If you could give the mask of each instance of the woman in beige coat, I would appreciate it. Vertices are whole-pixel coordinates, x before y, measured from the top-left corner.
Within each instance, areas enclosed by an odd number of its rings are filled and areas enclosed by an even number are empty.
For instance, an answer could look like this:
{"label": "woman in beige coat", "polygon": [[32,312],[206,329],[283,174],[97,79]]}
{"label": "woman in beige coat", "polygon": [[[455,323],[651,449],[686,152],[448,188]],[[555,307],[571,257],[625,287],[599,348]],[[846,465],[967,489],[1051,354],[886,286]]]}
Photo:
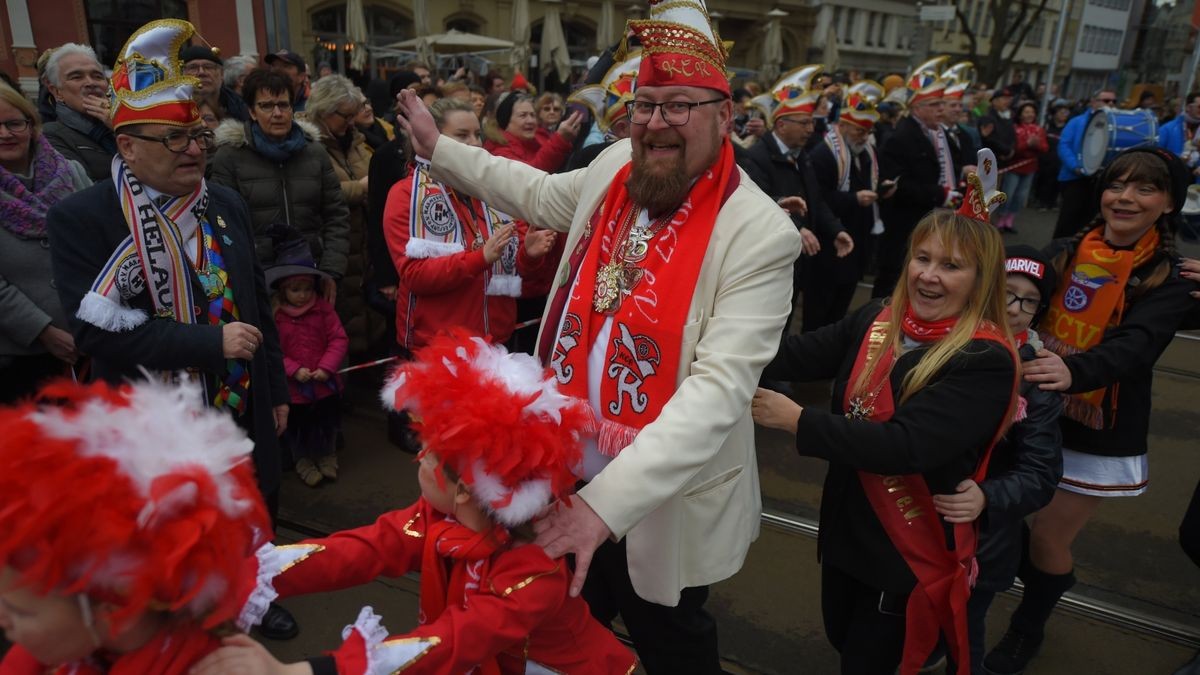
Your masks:
{"label": "woman in beige coat", "polygon": [[364,354],[384,334],[384,319],[368,309],[364,293],[365,282],[369,275],[364,222],[368,190],[368,172],[371,150],[353,122],[363,107],[363,94],[347,77],[332,75],[320,79],[313,86],[306,108],[305,116],[320,129],[322,143],[330,157],[350,214],[350,248],[347,267],[337,298],[336,309],[350,339],[351,356]]}

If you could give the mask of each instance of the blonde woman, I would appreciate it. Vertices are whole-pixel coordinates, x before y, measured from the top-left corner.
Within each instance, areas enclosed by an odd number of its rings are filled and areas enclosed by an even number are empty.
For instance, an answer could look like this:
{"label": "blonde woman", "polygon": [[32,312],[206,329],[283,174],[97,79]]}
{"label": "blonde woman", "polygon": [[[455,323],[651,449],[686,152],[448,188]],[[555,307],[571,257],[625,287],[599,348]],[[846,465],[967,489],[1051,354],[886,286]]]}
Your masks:
{"label": "blonde woman", "polygon": [[987,453],[1011,415],[1016,366],[1006,319],[1004,253],[1001,238],[992,226],[950,211],[934,210],[921,221],[913,233],[905,265],[905,283],[898,284],[889,301],[874,301],[839,322],[813,332],[790,336],[764,375],[770,379],[795,381],[834,378],[832,411],[805,409],[781,394],[760,389],[751,406],[756,423],[794,433],[799,453],[829,460],[821,507],[822,606],[827,637],[842,656],[842,673],[893,673],[904,658],[902,673],[916,672],[944,630],[958,662],[967,667],[965,606],[969,591],[966,574],[974,549],[975,525],[946,521],[935,511],[933,496],[977,491]]}

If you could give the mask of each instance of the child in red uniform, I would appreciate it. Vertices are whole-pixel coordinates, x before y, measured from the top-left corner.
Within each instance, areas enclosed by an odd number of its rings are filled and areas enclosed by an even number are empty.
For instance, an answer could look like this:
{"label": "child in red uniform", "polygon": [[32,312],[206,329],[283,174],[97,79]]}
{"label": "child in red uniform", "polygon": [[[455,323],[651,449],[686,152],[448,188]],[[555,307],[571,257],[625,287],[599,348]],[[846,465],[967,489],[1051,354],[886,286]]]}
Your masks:
{"label": "child in red uniform", "polygon": [[220,634],[227,633],[253,587],[252,554],[269,536],[269,523],[254,480],[250,452],[253,445],[228,414],[207,407],[199,385],[171,386],[147,382],[119,388],[55,383],[43,388],[41,401],[0,411],[0,602],[0,627],[14,644],[0,665],[3,675],[182,675],[203,656],[220,647]]}
{"label": "child in red uniform", "polygon": [[[259,600],[344,588],[413,571],[421,571],[420,626],[401,638],[390,638],[369,607],[345,633],[346,643],[331,655],[338,673],[515,673],[628,674],[636,664],[633,655],[592,618],[582,598],[567,596],[569,573],[563,562],[549,559],[541,548],[529,544],[528,522],[554,498],[570,490],[576,481],[570,469],[580,461],[580,435],[591,420],[584,403],[563,395],[534,358],[460,335],[438,337],[392,375],[382,394],[386,406],[410,410],[423,445],[418,476],[423,497],[406,509],[383,514],[373,525],[290,546],[266,547],[259,552]],[[328,663],[277,664],[258,646],[239,639],[201,664],[196,673],[222,673],[238,662],[255,664],[249,672],[334,672]]]}

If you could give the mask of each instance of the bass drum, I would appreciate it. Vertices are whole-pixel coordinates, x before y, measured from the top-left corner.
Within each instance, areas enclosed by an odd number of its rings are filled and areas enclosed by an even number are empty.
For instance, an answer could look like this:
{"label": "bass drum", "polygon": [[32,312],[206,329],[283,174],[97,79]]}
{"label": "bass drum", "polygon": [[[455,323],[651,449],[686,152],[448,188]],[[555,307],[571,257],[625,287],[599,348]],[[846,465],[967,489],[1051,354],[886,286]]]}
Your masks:
{"label": "bass drum", "polygon": [[1129,148],[1145,146],[1153,146],[1157,144],[1157,121],[1152,111],[1143,109],[1131,110],[1118,110],[1111,108],[1104,108],[1094,114],[1085,131],[1080,154],[1080,164],[1086,175],[1094,175],[1121,151]]}

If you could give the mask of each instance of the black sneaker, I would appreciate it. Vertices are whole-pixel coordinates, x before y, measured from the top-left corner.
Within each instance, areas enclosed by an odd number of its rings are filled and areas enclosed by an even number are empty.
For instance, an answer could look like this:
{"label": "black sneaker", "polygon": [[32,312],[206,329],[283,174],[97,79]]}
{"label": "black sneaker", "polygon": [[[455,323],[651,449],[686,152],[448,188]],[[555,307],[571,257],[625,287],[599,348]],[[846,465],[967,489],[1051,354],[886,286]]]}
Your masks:
{"label": "black sneaker", "polygon": [[983,663],[985,673],[989,675],[1021,675],[1028,664],[1038,652],[1043,640],[1043,636],[1030,635],[1014,629],[1010,627],[1000,641],[986,656]]}

